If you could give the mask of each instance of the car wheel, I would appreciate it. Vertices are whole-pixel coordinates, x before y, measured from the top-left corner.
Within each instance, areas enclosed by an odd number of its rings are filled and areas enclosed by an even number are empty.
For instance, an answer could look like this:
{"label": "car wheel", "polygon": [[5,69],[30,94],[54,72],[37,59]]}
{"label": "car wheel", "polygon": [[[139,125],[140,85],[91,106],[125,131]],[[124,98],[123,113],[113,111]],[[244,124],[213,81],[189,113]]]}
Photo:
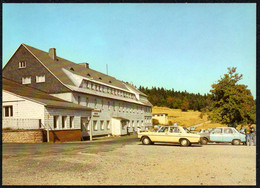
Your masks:
{"label": "car wheel", "polygon": [[202,138],[201,140],[201,144],[204,145],[206,145],[208,142],[207,138]]}
{"label": "car wheel", "polygon": [[186,139],[181,139],[180,141],[180,145],[183,146],[189,146],[190,142]]}
{"label": "car wheel", "polygon": [[241,141],[237,139],[236,139],[232,141],[232,145],[240,145],[240,143]]}
{"label": "car wheel", "polygon": [[142,143],[145,145],[147,145],[151,144],[151,140],[147,137],[145,137],[142,139]]}

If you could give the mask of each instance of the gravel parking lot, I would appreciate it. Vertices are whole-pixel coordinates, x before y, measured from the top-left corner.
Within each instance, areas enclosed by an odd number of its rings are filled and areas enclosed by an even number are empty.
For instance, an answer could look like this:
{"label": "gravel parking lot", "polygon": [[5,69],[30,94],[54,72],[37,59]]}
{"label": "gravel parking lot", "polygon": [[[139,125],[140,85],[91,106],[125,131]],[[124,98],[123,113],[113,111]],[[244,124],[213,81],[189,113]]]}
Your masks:
{"label": "gravel parking lot", "polygon": [[177,145],[168,144],[142,145],[136,136],[124,136],[124,137],[99,140],[70,143],[57,143],[53,144],[49,143],[37,144],[3,144],[2,157],[2,181],[3,185],[256,185],[256,146],[233,146],[229,144],[214,144],[201,146],[197,145],[190,147],[181,147]]}

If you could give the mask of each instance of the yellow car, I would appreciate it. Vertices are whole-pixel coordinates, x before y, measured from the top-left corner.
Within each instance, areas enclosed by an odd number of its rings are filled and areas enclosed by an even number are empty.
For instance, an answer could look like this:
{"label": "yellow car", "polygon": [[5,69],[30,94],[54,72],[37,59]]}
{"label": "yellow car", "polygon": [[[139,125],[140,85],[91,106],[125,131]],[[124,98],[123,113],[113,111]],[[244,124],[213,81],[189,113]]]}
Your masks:
{"label": "yellow car", "polygon": [[200,135],[196,134],[192,134],[187,128],[179,126],[167,125],[162,125],[157,131],[151,132],[140,132],[138,135],[138,137],[143,144],[146,145],[152,144],[155,142],[175,143],[179,143],[182,146],[189,146],[192,144],[200,144],[201,142]]}

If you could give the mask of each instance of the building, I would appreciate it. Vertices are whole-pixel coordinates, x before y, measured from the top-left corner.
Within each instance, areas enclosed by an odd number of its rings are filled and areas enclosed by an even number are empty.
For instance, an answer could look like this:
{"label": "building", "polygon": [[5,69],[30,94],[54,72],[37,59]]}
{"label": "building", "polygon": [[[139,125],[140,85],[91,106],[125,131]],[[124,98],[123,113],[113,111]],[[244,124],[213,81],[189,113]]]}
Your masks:
{"label": "building", "polygon": [[168,114],[166,113],[155,113],[157,114],[152,114],[152,119],[155,119],[159,121],[159,124],[163,125],[167,125],[168,123]]}
{"label": "building", "polygon": [[147,100],[147,96],[132,85],[105,74],[96,71],[90,68],[88,63],[83,63],[77,64],[57,56],[55,48],[50,48],[48,53],[25,44],[21,44],[7,63],[3,69],[3,77],[13,81],[42,91],[63,100],[90,108],[94,108],[89,118],[90,121],[81,128],[81,135],[88,138],[91,126],[93,135],[104,135],[108,134],[117,135],[123,135],[134,131],[139,126],[143,129],[152,126],[152,104]]}
{"label": "building", "polygon": [[[42,129],[47,131],[49,127],[50,137],[50,141],[69,141],[78,140],[80,141],[82,137],[81,132],[82,126],[88,121],[91,114],[92,109],[87,107],[63,100],[33,88],[17,83],[7,79],[3,78],[2,81],[2,126],[3,128],[20,129]],[[44,134],[48,134],[45,131]]]}

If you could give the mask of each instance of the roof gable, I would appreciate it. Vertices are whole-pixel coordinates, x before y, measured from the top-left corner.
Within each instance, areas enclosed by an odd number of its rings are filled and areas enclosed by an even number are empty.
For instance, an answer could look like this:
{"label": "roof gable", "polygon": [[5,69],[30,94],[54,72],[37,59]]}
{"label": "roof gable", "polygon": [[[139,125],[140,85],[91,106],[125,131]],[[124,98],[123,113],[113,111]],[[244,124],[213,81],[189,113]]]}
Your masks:
{"label": "roof gable", "polygon": [[13,93],[19,96],[24,97],[27,99],[31,99],[32,100],[40,103],[50,107],[67,108],[81,109],[84,110],[88,109],[90,110],[92,108],[87,108],[87,107],[72,103],[53,96],[39,90],[23,85],[7,79],[6,78],[2,78],[2,89],[11,93]]}

